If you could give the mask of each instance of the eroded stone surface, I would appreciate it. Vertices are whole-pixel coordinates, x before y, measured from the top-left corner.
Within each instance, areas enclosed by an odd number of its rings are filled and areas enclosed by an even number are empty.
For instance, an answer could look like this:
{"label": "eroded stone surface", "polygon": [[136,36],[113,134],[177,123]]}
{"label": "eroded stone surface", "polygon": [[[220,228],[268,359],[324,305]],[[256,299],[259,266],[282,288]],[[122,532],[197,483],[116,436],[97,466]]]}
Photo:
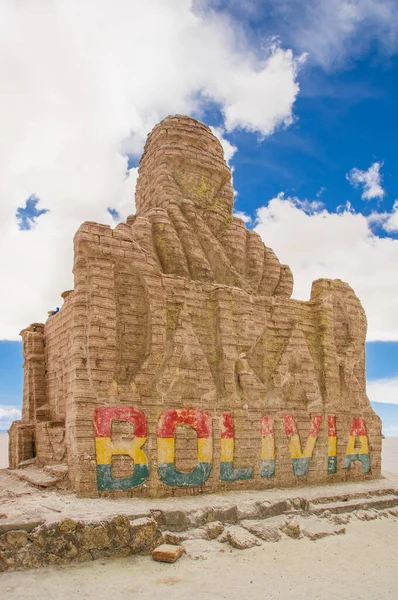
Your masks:
{"label": "eroded stone surface", "polygon": [[301,537],[302,535],[300,524],[297,519],[293,518],[286,521],[281,528],[282,531],[289,537],[297,539]]}
{"label": "eroded stone surface", "polygon": [[[10,466],[35,473],[37,485],[50,485],[67,470],[57,467],[43,474],[34,470],[53,465],[67,465],[71,486],[81,497],[177,496],[229,490],[255,489],[374,478],[380,475],[381,426],[366,397],[364,359],[366,320],[362,306],[349,285],[339,280],[315,280],[308,303],[291,299],[293,280],[289,267],[283,265],[255,232],[233,215],[233,188],[221,145],[205,125],[185,116],[166,117],[149,135],[141,161],[136,191],[137,213],[115,228],[88,222],[82,225],[75,236],[74,289],[63,294],[64,305],[43,324],[34,323],[22,331],[25,372],[22,417],[10,429]],[[238,510],[228,508],[228,520],[219,508],[208,519],[234,523],[243,518],[263,518],[268,511],[286,509],[249,503]],[[192,522],[180,523],[176,514],[172,531],[184,530]],[[196,527],[204,525],[196,515]]]}
{"label": "eroded stone surface", "polygon": [[219,536],[218,540],[222,543],[227,542],[233,547],[237,549],[247,549],[260,544],[259,540],[247,530],[242,527],[235,525],[231,525],[226,527],[223,533]]}
{"label": "eroded stone surface", "polygon": [[[166,542],[172,542],[174,546],[184,546],[189,557],[195,559],[207,559],[215,552],[231,552],[255,546],[269,543],[278,541],[285,535],[300,539],[305,537],[315,541],[327,536],[345,533],[345,525],[350,519],[369,520],[376,518],[388,518],[395,519],[398,514],[396,508],[382,509],[361,509],[360,505],[379,500],[376,506],[391,505],[391,493],[395,488],[382,488],[379,481],[365,484],[352,484],[328,487],[329,495],[325,495],[325,487],[318,489],[318,497],[314,493],[314,488],[303,491],[304,497],[295,497],[295,491],[285,491],[278,503],[270,502],[268,506],[285,506],[284,513],[257,519],[239,519],[239,525],[230,524],[231,513],[226,510],[226,497],[207,496],[185,503],[197,505],[184,510],[184,499],[145,500],[145,503],[160,507],[152,510],[152,516],[142,516],[142,507],[136,506],[140,501],[122,501],[118,503],[105,499],[90,500],[74,498],[71,493],[52,492],[67,500],[66,505],[75,503],[84,506],[84,514],[92,513],[90,521],[85,518],[77,519],[73,511],[45,523],[5,523],[0,526],[0,571],[74,562],[80,562],[111,557],[124,557],[137,554],[151,554],[154,548]],[[175,504],[174,516],[179,504],[177,524],[185,523],[185,530],[172,532],[165,528],[166,505]],[[321,500],[323,505],[332,504],[346,497],[347,513],[334,514],[326,509],[319,516],[317,510]],[[235,516],[247,513],[247,492],[232,495]],[[214,512],[216,497],[227,521],[208,522],[198,527],[193,526]],[[127,509],[136,514],[117,514],[104,518],[107,505]],[[41,501],[47,502],[50,492],[43,493],[33,489]],[[347,498],[355,499],[354,511]],[[398,491],[394,499],[398,506]],[[264,493],[256,492],[253,496],[259,496]]]}
{"label": "eroded stone surface", "polygon": [[267,542],[276,542],[280,540],[282,536],[280,531],[278,527],[267,524],[267,521],[262,521],[256,520],[252,521],[248,520],[249,521],[242,521],[241,524],[242,526],[257,537]]}

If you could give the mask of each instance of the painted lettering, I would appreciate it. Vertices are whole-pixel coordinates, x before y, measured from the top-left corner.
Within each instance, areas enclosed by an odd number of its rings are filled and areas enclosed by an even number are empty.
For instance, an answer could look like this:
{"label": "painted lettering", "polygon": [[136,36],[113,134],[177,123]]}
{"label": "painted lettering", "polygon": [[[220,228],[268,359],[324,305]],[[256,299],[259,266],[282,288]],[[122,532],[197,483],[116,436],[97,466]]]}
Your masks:
{"label": "painted lettering", "polygon": [[[147,426],[144,413],[132,407],[124,406],[117,407],[103,407],[95,409],[94,416],[94,426],[96,450],[97,474],[97,485],[99,490],[125,490],[142,484],[147,478],[149,474],[148,461],[142,447],[147,439]],[[134,462],[134,468],[131,476],[122,478],[115,478],[112,474],[112,459],[113,455],[126,455],[131,457]],[[111,436],[111,424],[113,420],[130,422],[134,427],[134,438],[130,440],[112,441]]]}
{"label": "painted lettering", "polygon": [[[365,474],[370,471],[370,467],[369,448],[368,439],[363,419],[359,417],[355,417],[352,423],[344,464],[344,468],[348,468],[353,461],[360,461],[362,464],[362,470]],[[359,449],[356,448],[357,437],[360,445]]]}
{"label": "painted lettering", "polygon": [[261,465],[261,478],[272,478],[275,473],[275,445],[273,421],[272,417],[266,416],[261,418],[261,436],[262,440],[261,457],[262,464]]}
{"label": "painted lettering", "polygon": [[[170,486],[201,486],[208,478],[210,474],[212,463],[212,454],[213,450],[212,441],[212,424],[211,417],[202,411],[194,409],[171,409],[163,413],[159,418],[157,428],[158,458],[158,469],[159,475],[163,482]],[[175,468],[175,430],[178,425],[188,425],[194,428],[197,434],[197,441],[198,463],[195,469],[189,473],[182,473]]]}
{"label": "painted lettering", "polygon": [[336,473],[337,469],[337,443],[336,420],[336,415],[328,415],[328,451],[327,472],[330,474]]}
{"label": "painted lettering", "polygon": [[310,430],[304,450],[302,451],[300,440],[295,420],[293,416],[289,414],[284,416],[284,425],[285,431],[289,444],[289,450],[291,458],[294,476],[305,476],[308,471],[310,462],[317,439],[322,419],[322,415],[313,415],[311,423]]}
{"label": "painted lettering", "polygon": [[232,413],[228,412],[222,414],[220,419],[221,433],[220,471],[220,479],[223,481],[234,481],[251,479],[253,476],[253,468],[233,468],[234,456],[234,428],[232,416]]}
{"label": "painted lettering", "polygon": [[[143,412],[131,406],[97,407],[94,412],[94,425],[97,471],[97,486],[99,491],[112,490],[124,490],[138,486],[145,482],[149,475],[149,461],[143,449],[148,434],[146,419]],[[157,425],[158,472],[161,479],[167,486],[184,487],[202,486],[209,477],[212,467],[213,453],[212,420],[208,413],[195,409],[170,409],[160,415]],[[322,414],[312,415],[309,433],[304,449],[302,448],[295,418],[290,413],[282,417],[289,448],[293,474],[299,478],[307,475],[322,422]],[[235,432],[232,412],[223,412],[220,417],[220,480],[227,482],[252,479],[254,475],[253,467],[234,467]],[[180,425],[191,426],[197,433],[197,453],[198,461],[196,467],[189,473],[180,472],[175,465],[175,429]],[[355,417],[352,422],[344,462],[344,468],[349,468],[353,461],[360,461],[364,474],[370,471],[369,445],[364,420],[360,417]],[[272,416],[263,416],[260,421],[261,435],[261,478],[268,479],[275,476],[275,445],[274,422]],[[337,438],[336,415],[327,415],[327,473],[332,474],[337,473]],[[114,477],[112,471],[112,456],[129,456],[134,464],[132,475],[126,477]],[[134,436],[130,439],[112,439],[112,421],[127,421],[134,426]]]}

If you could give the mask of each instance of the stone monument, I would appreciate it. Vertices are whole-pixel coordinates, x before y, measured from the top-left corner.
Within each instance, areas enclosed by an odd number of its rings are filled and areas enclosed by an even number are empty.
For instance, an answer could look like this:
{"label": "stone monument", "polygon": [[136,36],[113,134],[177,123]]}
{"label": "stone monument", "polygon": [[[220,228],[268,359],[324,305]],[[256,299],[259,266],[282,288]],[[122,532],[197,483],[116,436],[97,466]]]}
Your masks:
{"label": "stone monument", "polygon": [[23,417],[10,428],[10,467],[14,469],[33,458],[38,467],[66,463],[72,487],[80,496],[165,496],[231,490],[254,489],[367,479],[381,476],[381,423],[367,400],[365,381],[365,352],[366,318],[361,304],[349,285],[339,280],[315,280],[308,303],[291,299],[293,278],[289,267],[281,264],[255,231],[246,229],[244,222],[232,215],[234,199],[230,173],[220,144],[206,125],[184,115],[164,118],[150,133],[140,163],[136,194],[136,213],[114,229],[88,221],[75,233],[74,290],[63,293],[64,303],[60,311],[49,317],[45,324],[34,323],[22,331],[24,363]]}

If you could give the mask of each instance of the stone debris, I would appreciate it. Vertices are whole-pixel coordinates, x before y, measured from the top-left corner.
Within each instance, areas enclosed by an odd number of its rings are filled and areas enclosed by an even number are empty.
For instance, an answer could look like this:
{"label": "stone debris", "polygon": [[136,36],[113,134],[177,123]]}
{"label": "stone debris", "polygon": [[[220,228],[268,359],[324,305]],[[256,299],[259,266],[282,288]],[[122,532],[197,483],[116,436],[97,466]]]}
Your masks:
{"label": "stone debris", "polygon": [[336,526],[328,525],[323,522],[313,522],[307,525],[302,525],[302,531],[303,535],[313,541],[329,536],[345,534],[346,530],[345,526],[341,526],[335,525]]}
{"label": "stone debris", "polygon": [[369,521],[377,519],[381,517],[380,513],[378,511],[374,510],[359,510],[357,511],[356,511],[355,515],[358,520],[365,521]]}
{"label": "stone debris", "polygon": [[43,471],[48,474],[55,477],[59,478],[63,478],[67,476],[68,474],[68,466],[64,464],[59,464],[61,465],[48,465],[44,466]]}
{"label": "stone debris", "polygon": [[173,563],[180,558],[185,551],[184,546],[177,546],[169,544],[163,544],[154,549],[152,553],[152,558],[156,561],[162,562]]}
{"label": "stone debris", "polygon": [[185,541],[193,539],[209,539],[206,530],[200,528],[196,528],[182,532],[172,532],[165,530],[162,534],[165,540],[169,544],[180,544]]}
{"label": "stone debris", "polygon": [[60,487],[59,484],[64,481],[68,471],[67,466],[65,470],[65,465],[62,465],[62,470],[57,472],[47,468],[41,469],[34,465],[29,465],[22,469],[17,469],[12,471],[12,474],[20,479],[29,483],[34,486],[43,488],[54,487]]}
{"label": "stone debris", "polygon": [[253,521],[248,520],[240,522],[241,526],[248,530],[251,533],[262,540],[268,542],[276,542],[280,540],[282,536],[280,531],[278,527],[268,525],[266,521]]}
{"label": "stone debris", "polygon": [[334,523],[338,525],[345,525],[349,523],[351,519],[351,514],[341,514],[337,515],[331,515],[329,519],[332,523]]}
{"label": "stone debris", "polygon": [[221,543],[228,542],[233,547],[237,549],[245,549],[250,548],[254,546],[260,545],[260,543],[256,536],[253,535],[248,531],[242,527],[235,525],[229,525],[219,537],[218,539]]}
{"label": "stone debris", "polygon": [[367,511],[388,509],[397,505],[397,495],[393,494],[386,494],[381,496],[377,495],[373,496],[371,495],[360,498],[349,498],[345,501],[336,501],[325,503],[318,503],[318,502],[311,507],[311,512],[320,516],[326,515],[328,518],[332,514],[339,514],[362,510]]}
{"label": "stone debris", "polygon": [[206,539],[211,540],[218,538],[223,532],[225,527],[225,525],[219,521],[215,521],[207,524],[203,527],[203,531],[204,530],[206,535]]}
{"label": "stone debris", "polygon": [[198,528],[189,529],[183,532],[163,531],[162,534],[166,542],[172,544],[180,544],[185,541],[195,539],[199,539],[212,540],[218,538],[224,530],[225,526],[221,522],[217,521],[206,524],[202,527]]}
{"label": "stone debris", "polygon": [[298,539],[302,537],[302,534],[299,522],[298,523],[297,519],[293,518],[288,520],[282,525],[281,530],[288,536],[295,539]]}
{"label": "stone debris", "polygon": [[[315,541],[327,536],[343,534],[349,521],[354,519],[365,520],[398,516],[397,508],[352,510],[351,499],[341,503],[347,506],[347,513],[335,514],[324,509],[318,514],[319,503],[315,497],[313,501],[288,498],[275,502],[267,502],[265,510],[262,501],[251,500],[264,508],[264,514],[280,513],[283,505],[286,512],[259,519],[242,519],[236,524],[218,521],[203,522],[210,516],[221,513],[228,520],[235,519],[237,515],[247,514],[249,504],[244,496],[242,511],[238,494],[230,507],[224,506],[214,509],[214,499],[208,496],[209,504],[185,510],[176,506],[171,511],[170,504],[182,506],[182,500],[164,501],[162,509],[146,510],[152,516],[129,515],[121,514],[104,519],[78,519],[51,513],[55,521],[44,522],[29,520],[16,522],[6,519],[0,520],[0,571],[79,562],[110,557],[124,557],[137,554],[150,555],[156,547],[165,544],[184,547],[188,556],[193,559],[206,559],[213,553],[249,548],[279,541],[285,535],[296,539],[305,538]],[[366,507],[374,500],[377,506],[391,505],[391,490],[378,487],[373,496],[365,490],[356,493],[357,508],[363,500]],[[72,496],[59,491],[59,506],[68,506]],[[322,506],[334,505],[337,494],[322,498]],[[49,493],[35,491],[42,498],[47,497],[46,504],[50,502]],[[170,531],[165,524],[172,524],[182,531]],[[94,504],[105,502],[98,499]],[[87,501],[76,499],[78,503]],[[11,502],[20,501],[13,498]],[[398,506],[398,495],[395,499]]]}

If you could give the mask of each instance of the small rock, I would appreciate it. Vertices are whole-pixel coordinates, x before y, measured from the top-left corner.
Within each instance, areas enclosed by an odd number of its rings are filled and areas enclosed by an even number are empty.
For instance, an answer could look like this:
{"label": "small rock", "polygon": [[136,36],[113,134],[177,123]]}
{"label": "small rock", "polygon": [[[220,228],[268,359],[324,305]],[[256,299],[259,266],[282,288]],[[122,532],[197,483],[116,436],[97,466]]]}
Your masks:
{"label": "small rock", "polygon": [[68,466],[64,464],[60,464],[56,465],[48,465],[43,467],[43,471],[46,473],[56,477],[65,477],[68,473]]}
{"label": "small rock", "polygon": [[306,512],[308,512],[310,505],[309,501],[307,499],[300,497],[296,497],[298,498],[292,498],[290,501],[292,508],[296,510],[300,510]]}
{"label": "small rock", "polygon": [[358,519],[362,521],[370,521],[379,518],[379,513],[375,510],[357,510],[355,514]]}
{"label": "small rock", "polygon": [[268,525],[262,521],[252,521],[249,520],[240,522],[243,527],[257,537],[265,541],[270,542],[276,542],[280,540],[282,536],[280,532],[277,527],[272,527]]}
{"label": "small rock", "polygon": [[291,519],[293,520],[287,521],[283,524],[281,528],[284,533],[290,537],[295,539],[299,539],[302,535],[300,526],[297,520],[295,519]]}
{"label": "small rock", "polygon": [[166,531],[162,532],[163,538],[167,544],[172,544],[176,545],[180,544],[185,541],[193,539],[207,539],[206,531],[200,528],[196,528],[183,532],[176,532]]}
{"label": "small rock", "polygon": [[149,554],[158,546],[163,542],[162,537],[159,531],[155,519],[144,517],[132,521],[130,526],[131,540],[130,546],[133,553],[136,554]]}
{"label": "small rock", "polygon": [[156,561],[162,562],[173,563],[184,553],[185,549],[183,546],[176,546],[169,544],[162,544],[155,549],[152,553],[152,558]]}
{"label": "small rock", "polygon": [[179,532],[187,530],[191,526],[192,526],[187,514],[185,511],[169,509],[159,510],[151,510],[152,515],[159,526],[165,527],[169,530]]}
{"label": "small rock", "polygon": [[28,535],[26,531],[22,530],[13,530],[15,531],[10,531],[4,534],[0,538],[0,542],[7,548],[12,549],[16,549],[24,547],[28,541]]}
{"label": "small rock", "polygon": [[239,522],[243,519],[254,519],[259,517],[261,513],[261,504],[257,501],[250,500],[241,502],[237,506],[237,515]]}
{"label": "small rock", "polygon": [[238,519],[238,515],[237,506],[233,505],[234,506],[225,506],[227,507],[219,506],[213,507],[208,510],[208,521],[219,521],[225,523],[232,523],[230,524],[236,523]]}
{"label": "small rock", "polygon": [[267,501],[259,503],[260,509],[260,516],[263,518],[268,518],[278,516],[284,513],[291,508],[290,502],[284,500],[280,500],[272,502]]}
{"label": "small rock", "polygon": [[228,542],[228,528],[225,528],[221,534],[217,537],[217,541],[220,543],[224,543]]}
{"label": "small rock", "polygon": [[218,538],[223,532],[225,528],[225,526],[219,521],[215,521],[207,524],[202,528],[205,532],[205,539],[212,540]]}
{"label": "small rock", "polygon": [[331,515],[330,519],[329,519],[332,523],[340,525],[345,525],[349,523],[351,519],[351,515],[349,514],[341,514],[339,515]]}
{"label": "small rock", "polygon": [[313,541],[324,538],[325,537],[334,535],[345,534],[346,530],[345,526],[333,526],[318,522],[319,523],[314,523],[309,526],[302,529],[303,534],[308,538]]}
{"label": "small rock", "polygon": [[226,532],[227,540],[233,548],[241,549],[245,549],[250,548],[256,545],[261,545],[258,539],[248,531],[243,528],[239,526],[230,526],[224,531]]}

